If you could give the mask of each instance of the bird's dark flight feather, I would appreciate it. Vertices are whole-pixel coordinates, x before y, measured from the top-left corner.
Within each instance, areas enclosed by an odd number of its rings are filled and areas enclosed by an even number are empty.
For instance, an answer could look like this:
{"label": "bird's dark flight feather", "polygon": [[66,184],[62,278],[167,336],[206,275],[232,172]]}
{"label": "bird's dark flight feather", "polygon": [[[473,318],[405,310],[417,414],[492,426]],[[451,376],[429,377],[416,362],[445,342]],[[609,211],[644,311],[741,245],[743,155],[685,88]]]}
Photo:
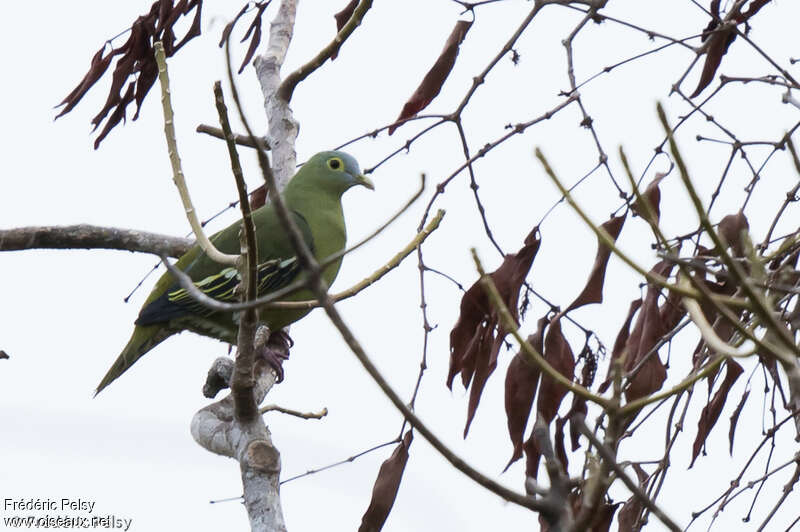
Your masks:
{"label": "bird's dark flight feather", "polygon": [[[218,312],[195,300],[189,292],[176,283],[166,292],[143,308],[135,324],[142,326],[166,322],[172,319],[190,315],[208,317]],[[265,295],[289,284],[296,278],[301,269],[295,256],[288,259],[275,259],[264,262],[258,266],[258,274],[257,291],[259,296]],[[234,302],[239,300],[238,288],[241,282],[241,276],[235,267],[228,267],[216,274],[194,283],[196,287],[206,295],[222,302]]]}

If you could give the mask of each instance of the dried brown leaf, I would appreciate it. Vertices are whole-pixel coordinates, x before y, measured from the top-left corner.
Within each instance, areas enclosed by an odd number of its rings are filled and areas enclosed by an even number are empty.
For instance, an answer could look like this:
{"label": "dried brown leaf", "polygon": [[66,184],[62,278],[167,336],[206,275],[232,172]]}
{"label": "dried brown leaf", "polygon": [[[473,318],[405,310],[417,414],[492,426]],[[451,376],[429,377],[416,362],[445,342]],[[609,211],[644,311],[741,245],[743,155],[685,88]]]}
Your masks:
{"label": "dried brown leaf", "polygon": [[8,359],[10,358],[8,354],[5,351],[1,350],[0,351],[0,359]]}
{"label": "dried brown leaf", "polygon": [[109,116],[105,126],[95,140],[94,145],[94,149],[97,149],[102,141],[108,134],[120,121],[124,121],[127,105],[134,100],[134,94],[135,82],[131,82],[128,86],[126,93],[118,103],[113,113]]}
{"label": "dried brown leaf", "polygon": [[[194,38],[201,35],[201,28],[202,0],[192,0],[187,3],[181,14],[185,15],[195,8],[195,15],[191,24],[187,32],[179,42],[173,46],[169,56],[173,55],[189,41]],[[178,18],[177,16],[169,23],[170,32],[172,32],[172,26]]]}
{"label": "dried brown leaf", "polygon": [[738,213],[726,216],[719,222],[718,229],[719,234],[733,251],[735,256],[740,257],[744,255],[742,237],[742,232],[749,229],[749,222],[741,210]]}
{"label": "dried brown leaf", "polygon": [[[658,225],[660,218],[660,200],[661,196],[660,189],[660,182],[669,174],[665,172],[658,172],[641,195],[642,201],[637,200],[632,206],[632,210],[639,216],[652,225]],[[647,202],[647,205],[643,204],[643,200]]]}
{"label": "dried brown leaf", "polygon": [[692,98],[698,96],[712,81],[716,72],[720,65],[723,57],[727,52],[731,44],[737,36],[735,28],[717,30],[716,22],[711,28],[714,32],[708,38],[706,57],[702,72],[695,91],[689,96]]}
{"label": "dried brown leaf", "polygon": [[[549,327],[545,336],[543,356],[548,363],[561,374],[572,381],[574,374],[575,360],[571,349],[561,331],[560,320],[563,314],[558,314],[551,319]],[[564,397],[568,391],[563,385],[557,383],[549,376],[542,374],[538,392],[536,411],[538,419],[542,419],[545,425],[549,425],[553,420]],[[536,478],[541,452],[536,443],[532,429],[528,439],[523,446],[526,456],[526,475]]]}
{"label": "dried brown leaf", "polygon": [[[572,380],[574,376],[575,361],[573,353],[561,330],[561,313],[552,319],[545,338],[544,347],[544,358],[551,366],[568,379]],[[550,377],[543,374],[538,394],[537,405],[537,411],[548,425],[553,420],[564,397],[568,391],[563,385],[559,384]]]}
{"label": "dried brown leaf", "polygon": [[[337,33],[341,30],[350,19],[358,4],[360,0],[351,0],[343,9],[334,15],[335,21],[336,21]],[[338,49],[331,56],[331,60],[335,60],[338,55]]]}
{"label": "dried brown leaf", "polygon": [[631,496],[624,504],[618,514],[618,532],[633,532],[639,514],[642,508],[641,504],[635,496]]}
{"label": "dried brown leaf", "polygon": [[[618,514],[618,527],[619,532],[632,532],[637,529],[635,527],[639,515],[643,508],[642,503],[634,494],[627,500]],[[649,476],[641,467],[639,464],[633,463],[633,467],[638,479],[640,488],[645,489]]]}
{"label": "dried brown leaf", "polygon": [[404,106],[394,125],[389,128],[390,136],[399,125],[398,123],[414,116],[427,106],[437,96],[455,64],[456,58],[459,52],[459,48],[472,24],[472,21],[459,20],[456,24],[446,42],[444,48],[435,62],[411,97]]}
{"label": "dried brown leaf", "polygon": [[263,14],[270,2],[256,2],[256,14],[240,42],[244,42],[250,37],[250,44],[237,73],[241,74],[252,58],[261,40],[262,34],[262,18]]}
{"label": "dried brown leaf", "polygon": [[337,32],[341,30],[350,19],[358,4],[360,0],[351,0],[341,11],[337,12],[334,16],[336,23],[337,28]]}
{"label": "dried brown leaf", "polygon": [[118,60],[112,76],[112,80],[107,99],[102,109],[91,121],[96,130],[111,110],[116,108],[123,99],[121,92],[125,83],[134,72],[134,65],[139,58],[144,58],[146,54],[148,36],[149,32],[146,26],[146,21],[141,17],[132,25],[131,34],[127,42],[123,45],[124,53]]}
{"label": "dried brown leaf", "polygon": [[250,206],[251,210],[254,210],[261,207],[261,206],[265,205],[266,201],[267,192],[266,185],[262,185],[252,191],[249,195]]}
{"label": "dried brown leaf", "polygon": [[631,301],[629,308],[628,313],[625,321],[618,332],[612,351],[612,355],[609,360],[609,362],[606,379],[599,387],[599,393],[604,393],[612,381],[612,370],[615,360],[624,354],[625,350],[630,334],[630,329],[633,318],[636,312],[642,306],[642,298]]}
{"label": "dried brown leaf", "polygon": [[[180,0],[173,6],[173,0],[156,0],[145,15],[139,17],[131,24],[129,37],[122,46],[112,49],[104,56],[106,44],[93,57],[89,70],[75,89],[59,104],[64,106],[56,118],[70,112],[107,71],[112,61],[116,60],[108,95],[102,108],[91,121],[96,130],[103,126],[94,144],[96,149],[114,127],[125,120],[127,106],[136,101],[136,110],[133,119],[137,119],[144,99],[154,84],[157,75],[154,59],[154,42],[163,41],[166,55],[171,56],[188,41],[200,34],[202,0]],[[183,38],[175,45],[174,26],[179,19],[194,11],[193,21]]]}
{"label": "dried brown leaf", "polygon": [[388,516],[395,501],[409,456],[409,449],[412,439],[412,433],[410,429],[405,435],[401,443],[397,446],[392,454],[381,466],[373,488],[371,501],[363,517],[359,532],[380,532]]}
{"label": "dried brown leaf", "polygon": [[[591,303],[601,303],[603,300],[603,288],[607,266],[611,253],[611,249],[607,246],[598,238],[597,246],[597,250],[594,263],[586,285],[578,296],[566,310],[566,312]],[[626,218],[626,214],[617,217],[613,217],[600,226],[616,241],[621,231],[623,225]]]}
{"label": "dried brown leaf", "polygon": [[698,424],[698,431],[693,446],[693,453],[691,462],[689,467],[692,467],[702,448],[711,430],[717,421],[728,396],[730,389],[743,371],[742,367],[734,360],[729,358],[725,361],[726,367],[726,375],[721,385],[713,397],[703,409]]}
{"label": "dried brown leaf", "polygon": [[466,421],[463,436],[466,437],[474,417],[487,381],[490,376],[496,368],[500,348],[504,339],[505,333],[499,333],[495,336],[495,329],[487,326],[482,329],[480,341],[477,345],[475,351],[473,377],[470,387],[470,396],[468,402],[467,420]]}
{"label": "dried brown leaf", "polygon": [[227,24],[223,30],[218,46],[221,48],[223,47],[229,38],[232,31],[239,19],[243,16],[250,6],[248,2],[241,9],[233,19]]}
{"label": "dried brown leaf", "polygon": [[104,58],[103,56],[105,45],[98,50],[98,51],[92,59],[89,70],[78,85],[65,99],[60,102],[58,106],[64,105],[65,106],[55,118],[56,119],[71,111],[77,104],[91,87],[100,79],[107,69],[110,64],[113,57],[119,53],[119,50],[111,50]]}
{"label": "dried brown leaf", "polygon": [[686,308],[681,304],[682,296],[676,292],[670,292],[665,301],[659,308],[659,317],[663,325],[663,331],[670,331],[675,328],[686,314]]}
{"label": "dried brown leaf", "polygon": [[[465,292],[460,305],[460,315],[450,334],[450,366],[446,384],[451,388],[455,376],[460,373],[465,387],[471,387],[467,419],[464,434],[466,435],[479,403],[484,386],[489,377],[496,367],[498,354],[506,332],[499,324],[499,317],[496,310],[492,309],[484,289],[479,279]],[[537,226],[529,233],[522,248],[515,254],[508,254],[499,268],[489,275],[515,320],[518,320],[518,304],[520,290],[539,248],[540,242],[540,235]]]}
{"label": "dried brown leaf", "polygon": [[[626,371],[630,372],[641,363],[639,370],[630,378],[629,385],[625,391],[626,400],[632,401],[650,394],[660,389],[666,377],[666,368],[660,359],[657,352],[651,352],[655,347],[664,334],[668,332],[661,319],[661,314],[658,304],[660,289],[657,285],[649,284],[642,308],[637,317],[636,323],[626,343],[626,355],[624,367]],[[675,265],[667,261],[661,261],[652,268],[650,272],[667,277]]]}
{"label": "dried brown leaf", "polygon": [[642,467],[639,463],[632,463],[631,465],[635,472],[639,483],[640,487],[645,488],[650,476]]}
{"label": "dried brown leaf", "polygon": [[135,120],[139,117],[141,106],[146,96],[156,81],[158,74],[157,64],[154,57],[151,57],[145,61],[142,61],[141,70],[136,85],[135,94],[136,110],[132,119]]}
{"label": "dried brown leaf", "polygon": [[253,56],[260,42],[262,34],[260,20],[259,18],[259,24],[255,26],[255,29],[249,46],[238,71],[240,75],[249,63]]}
{"label": "dried brown leaf", "polygon": [[[507,370],[505,382],[505,406],[509,435],[513,448],[512,456],[504,470],[521,457],[523,444],[524,433],[535,396],[540,374],[539,369],[531,364],[522,353],[518,353],[511,361]],[[538,321],[537,330],[534,334],[528,337],[527,341],[541,354],[543,350],[543,334],[549,320],[546,316]]]}

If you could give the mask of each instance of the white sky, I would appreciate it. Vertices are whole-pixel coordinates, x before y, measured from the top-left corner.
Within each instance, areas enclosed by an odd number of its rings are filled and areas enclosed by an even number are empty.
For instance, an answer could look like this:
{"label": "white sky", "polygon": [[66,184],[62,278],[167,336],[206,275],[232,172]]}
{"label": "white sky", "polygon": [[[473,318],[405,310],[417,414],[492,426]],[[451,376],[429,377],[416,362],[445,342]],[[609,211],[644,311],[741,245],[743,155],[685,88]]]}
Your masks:
{"label": "white sky", "polygon": [[[0,492],[3,498],[82,498],[96,502],[95,513],[133,519],[132,531],[180,528],[199,530],[246,529],[246,512],[237,502],[209,505],[207,501],[241,494],[238,464],[202,450],[188,435],[192,414],[207,402],[199,392],[211,360],[227,352],[224,344],[184,334],[159,346],[95,400],[92,390],[123,346],[154,277],[125,305],[123,298],[158,259],[115,251],[30,251],[0,255],[0,347],[13,358],[0,362]],[[112,132],[96,152],[87,125],[105,99],[108,80],[92,90],[76,110],[53,124],[54,106],[76,85],[97,48],[149,7],[146,1],[121,5],[96,0],[80,2],[7,3],[0,25],[6,75],[0,105],[5,131],[0,168],[0,227],[86,223],[184,235],[189,230],[171,179],[163,138],[157,86],[148,97],[140,119]],[[328,63],[296,90],[292,106],[301,126],[297,147],[299,160],[392,121],[434,60],[460,11],[455,3],[443,0],[408,0],[402,3],[378,1],[334,63]],[[320,311],[292,327],[295,344],[284,381],[266,400],[300,410],[330,409],[324,421],[303,421],[276,414],[267,417],[287,477],[340,460],[396,436],[402,420],[360,366]],[[476,164],[482,200],[500,246],[511,253],[558,196],[531,154],[540,145],[563,180],[572,183],[596,164],[597,154],[575,106],[509,142]],[[217,36],[239,4],[209,0],[203,16],[204,33],[169,63],[179,143],[191,194],[202,217],[210,216],[236,196],[222,142],[193,132],[197,124],[217,122],[210,87],[224,75]],[[430,319],[435,325],[418,407],[421,415],[458,453],[487,474],[498,475],[510,455],[501,385],[511,353],[502,352],[499,367],[487,386],[468,440],[461,439],[468,397],[459,385],[447,391],[448,333],[456,319],[460,293],[447,281],[427,276]],[[518,42],[519,67],[505,57],[475,96],[464,122],[473,151],[504,134],[503,126],[539,116],[559,103],[558,91],[568,88],[562,40],[580,16],[555,6],[543,11]],[[692,58],[688,51],[675,47],[596,79],[581,91],[619,181],[625,181],[616,153],[622,143],[636,172],[641,172],[662,136],[654,111],[656,99],[664,101],[672,121],[687,108],[667,92]],[[536,517],[487,493],[454,470],[417,435],[399,496],[384,530],[528,530]],[[399,392],[410,395],[417,374],[422,340],[416,260],[413,256],[384,280],[340,306],[349,324]],[[709,453],[686,472],[706,385],[697,388],[661,502],[679,524],[722,492],[761,436],[761,375],[758,371],[738,430],[735,463],[727,457],[727,420],[749,373],[739,379],[708,443]],[[348,464],[283,486],[284,512],[289,530],[354,530],[367,506],[377,469],[391,447]],[[344,201],[352,240],[369,233],[415,191],[421,171],[435,184],[459,165],[461,150],[453,126],[444,126],[374,173],[377,191],[355,190]],[[595,254],[594,238],[563,205],[542,226],[543,244],[530,276],[532,285],[563,306],[579,292]],[[476,279],[468,248],[476,246],[489,269],[500,263],[482,231],[465,174],[461,175],[438,205],[449,210],[441,229],[424,249],[426,262],[468,285]],[[428,112],[450,112],[488,60],[494,56],[532,4],[512,0],[480,9],[450,79]],[[780,91],[736,86],[708,108],[745,140],[776,139],[798,119],[798,109],[780,104]],[[609,23],[587,28],[575,43],[577,79],[583,80],[605,67],[662,43]],[[652,2],[613,0],[607,12],[680,38],[698,33],[708,21],[689,1]],[[624,265],[612,258],[607,279],[606,305],[583,308],[573,315],[600,333],[609,349],[639,284]],[[342,289],[372,272],[412,238],[423,208],[419,204],[369,246],[347,257],[335,289]],[[695,119],[681,129],[679,140],[699,188],[709,197],[727,157],[728,146],[694,142],[695,134],[722,137],[709,123]],[[334,35],[332,14],[346,3],[302,1],[286,72],[310,57]],[[775,206],[797,178],[782,152],[769,163],[747,212],[755,239],[762,238]],[[785,0],[766,7],[755,19],[752,38],[784,65],[800,7]],[[662,186],[662,222],[667,234],[679,234],[697,225],[674,174]],[[620,205],[603,172],[596,173],[576,195],[599,222]],[[347,149],[369,168],[421,127],[421,122]],[[659,459],[663,448],[664,420],[657,415],[637,438],[623,445],[624,458]],[[775,73],[745,42],[736,41],[720,72],[730,75]],[[751,175],[737,158],[713,220],[736,211]],[[654,262],[642,220],[628,219],[619,243],[648,267]],[[264,125],[259,86],[249,69],[238,79],[254,124]],[[716,522],[716,530],[740,529],[752,495],[745,494]],[[788,478],[788,470],[767,485],[750,525],[758,525]],[[672,364],[676,371],[687,365],[696,339],[687,337],[672,348]],[[522,490],[522,460],[499,479]],[[791,500],[772,526],[782,530],[797,516]],[[776,234],[798,225],[797,209],[790,208]],[[527,333],[546,308],[537,302],[524,328]],[[250,155],[248,179],[255,187],[260,177]],[[564,326],[577,352],[582,346],[574,328]],[[625,500],[628,491],[616,486],[613,497]],[[661,158],[646,178],[668,166]],[[752,150],[759,165],[769,150]],[[791,458],[788,446],[776,461]],[[696,70],[684,86],[694,88]]]}

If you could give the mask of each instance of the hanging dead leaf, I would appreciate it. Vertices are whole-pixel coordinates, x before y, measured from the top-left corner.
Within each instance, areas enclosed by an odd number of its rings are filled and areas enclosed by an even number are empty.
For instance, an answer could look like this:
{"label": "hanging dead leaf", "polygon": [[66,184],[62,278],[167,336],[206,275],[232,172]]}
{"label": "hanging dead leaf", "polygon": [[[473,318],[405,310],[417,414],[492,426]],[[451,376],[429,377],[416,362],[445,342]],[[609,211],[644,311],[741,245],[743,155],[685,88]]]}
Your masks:
{"label": "hanging dead leaf", "polygon": [[[638,529],[635,526],[643,506],[639,498],[633,495],[625,502],[622,508],[617,515],[618,519],[618,532],[633,532]],[[649,476],[639,464],[631,464],[637,476],[640,488],[645,489],[649,478]]]}
{"label": "hanging dead leaf", "polygon": [[390,136],[403,120],[413,117],[428,105],[437,96],[455,64],[456,58],[459,52],[460,46],[472,24],[472,21],[459,20],[456,24],[447,40],[443,49],[435,63],[427,73],[418,87],[404,106],[394,125],[388,129]]}
{"label": "hanging dead leaf", "polygon": [[[575,309],[587,304],[594,303],[601,303],[603,300],[603,288],[607,266],[611,253],[611,249],[607,246],[598,238],[596,255],[592,269],[586,284],[582,291],[574,301],[568,307],[565,312]],[[626,213],[617,217],[613,217],[600,226],[616,241],[620,233],[626,217]]]}
{"label": "hanging dead leaf", "polygon": [[237,14],[224,28],[219,42],[218,47],[222,48],[225,44],[229,38],[232,31],[236,24],[243,15],[250,9],[251,5],[247,2],[240,10]]}
{"label": "hanging dead leaf", "polygon": [[262,17],[266,9],[269,5],[271,1],[256,2],[254,5],[256,13],[246,31],[240,42],[244,43],[249,37],[250,43],[244,57],[237,74],[241,74],[246,67],[250,62],[254,54],[260,43],[262,35]]}
{"label": "hanging dead leaf", "polygon": [[[97,149],[102,141],[116,125],[125,120],[126,111],[127,105],[133,101],[135,97],[135,82],[131,82],[122,98],[115,103],[115,109],[108,118],[105,125],[96,139],[94,143],[94,149]],[[96,127],[99,125],[100,121],[94,122]]]}
{"label": "hanging dead leaf", "polygon": [[[470,388],[470,395],[466,425],[464,433],[465,438],[476,411],[485,383],[496,367],[498,354],[504,338],[507,332],[500,326],[497,311],[492,308],[481,282],[477,280],[465,293],[460,304],[460,315],[450,334],[450,367],[447,379],[447,386],[452,389],[452,383],[456,375],[460,373],[465,388]],[[515,254],[508,254],[499,268],[489,275],[515,320],[518,320],[518,301],[521,288],[539,248],[541,238],[537,226],[526,237],[523,247]]]}
{"label": "hanging dead leaf", "polygon": [[724,380],[715,394],[708,404],[704,407],[698,422],[698,431],[693,446],[693,453],[691,462],[688,468],[691,468],[699,454],[711,430],[717,421],[728,396],[731,387],[743,372],[743,368],[734,360],[730,358],[725,361],[726,369],[726,374]]}
{"label": "hanging dead leaf", "polygon": [[[136,111],[132,119],[137,120],[144,99],[154,84],[157,77],[153,46],[156,41],[163,41],[166,56],[171,57],[190,40],[200,34],[201,24],[202,0],[180,0],[173,4],[173,0],[155,0],[148,13],[137,18],[130,27],[130,34],[126,42],[119,48],[112,48],[106,53],[106,49],[109,43],[105,43],[93,56],[89,69],[81,81],[56,107],[63,107],[56,119],[72,111],[82,98],[105,74],[113,59],[117,58],[108,95],[104,106],[91,122],[96,130],[106,121],[94,143],[95,150],[116,125],[125,121],[127,106],[136,101]],[[176,43],[174,26],[181,17],[189,15],[193,10],[194,14],[193,21],[181,40]],[[123,86],[130,80],[123,94]]]}
{"label": "hanging dead leaf", "polygon": [[742,232],[749,229],[749,222],[741,210],[738,213],[726,216],[719,222],[718,229],[719,234],[733,251],[735,256],[740,257],[744,256],[742,236]]}
{"label": "hanging dead leaf", "polygon": [[266,202],[266,197],[267,195],[266,190],[266,185],[261,185],[249,193],[249,197],[250,207],[252,211],[263,206]]}
{"label": "hanging dead leaf", "polygon": [[[661,287],[648,283],[647,292],[633,329],[626,343],[626,355],[624,367],[627,372],[631,372],[635,368],[639,368],[629,379],[629,384],[625,391],[625,396],[628,401],[632,401],[650,394],[660,389],[666,377],[666,368],[661,361],[655,348],[662,336],[668,332],[664,327],[658,302]],[[663,277],[667,277],[675,265],[667,261],[660,261],[650,271]]]}
{"label": "hanging dead leaf", "polygon": [[[691,99],[697,96],[709,85],[721,63],[723,57],[727,52],[730,46],[737,36],[735,26],[720,28],[717,21],[720,16],[716,15],[705,29],[703,33],[703,40],[706,46],[706,59],[696,89],[690,96]],[[716,2],[717,12],[719,2]]]}
{"label": "hanging dead leaf", "polygon": [[103,55],[106,48],[105,43],[96,53],[92,59],[89,70],[81,81],[59,105],[64,105],[64,108],[56,115],[55,120],[71,111],[79,102],[89,89],[100,79],[107,69],[114,56],[122,53],[121,49],[111,50],[104,58]]}
{"label": "hanging dead leaf", "polygon": [[[650,224],[656,226],[658,225],[660,218],[660,200],[661,196],[660,189],[660,183],[668,174],[668,172],[658,172],[653,179],[648,185],[641,197],[641,201],[637,200],[632,206],[632,210],[639,216]],[[642,203],[646,200],[647,204]]]}
{"label": "hanging dead leaf", "polygon": [[[513,447],[512,456],[504,470],[508,469],[511,465],[522,456],[523,439],[526,426],[529,417],[539,380],[539,369],[529,362],[522,353],[517,353],[508,366],[505,383],[505,406],[509,436]],[[537,330],[534,334],[528,337],[527,341],[541,354],[543,350],[543,335],[549,319],[545,316],[538,321]]]}
{"label": "hanging dead leaf", "polygon": [[676,292],[670,292],[663,303],[659,308],[659,316],[665,331],[670,331],[675,328],[686,314],[685,307],[681,304],[682,296]]}
{"label": "hanging dead leaf", "polygon": [[[558,314],[551,319],[549,327],[545,336],[543,356],[548,363],[561,374],[572,381],[574,374],[575,360],[571,349],[561,331],[560,320],[563,314]],[[537,415],[537,420],[541,419],[545,426],[549,426],[555,416],[562,401],[568,390],[562,385],[557,383],[549,376],[542,374],[538,392],[536,411]],[[526,475],[536,479],[541,452],[536,443],[532,429],[529,437],[523,446],[526,456]]]}
{"label": "hanging dead leaf", "polygon": [[[572,380],[574,376],[575,361],[573,353],[569,344],[561,331],[561,318],[564,314],[559,314],[552,319],[545,338],[544,347],[544,358],[551,366],[568,379]],[[539,388],[537,403],[537,411],[548,425],[552,422],[564,397],[568,391],[563,385],[559,384],[549,376],[543,374]]]}
{"label": "hanging dead leaf", "polygon": [[642,305],[642,298],[634,300],[630,303],[628,313],[625,321],[618,332],[612,351],[612,355],[609,359],[609,362],[606,379],[601,384],[598,390],[600,394],[605,393],[612,381],[612,370],[615,360],[625,353],[625,347],[628,341],[630,334],[630,327],[634,316],[636,312]]}
{"label": "hanging dead leaf", "polygon": [[363,517],[359,532],[378,532],[382,529],[395,501],[409,456],[409,449],[412,439],[412,432],[409,430],[391,455],[381,466],[373,488],[371,501]]}
{"label": "hanging dead leaf", "polygon": [[[350,19],[358,4],[360,0],[351,0],[341,11],[337,12],[334,16],[336,22],[337,34],[341,30]],[[338,55],[338,49],[331,56],[331,60],[335,60]]]}

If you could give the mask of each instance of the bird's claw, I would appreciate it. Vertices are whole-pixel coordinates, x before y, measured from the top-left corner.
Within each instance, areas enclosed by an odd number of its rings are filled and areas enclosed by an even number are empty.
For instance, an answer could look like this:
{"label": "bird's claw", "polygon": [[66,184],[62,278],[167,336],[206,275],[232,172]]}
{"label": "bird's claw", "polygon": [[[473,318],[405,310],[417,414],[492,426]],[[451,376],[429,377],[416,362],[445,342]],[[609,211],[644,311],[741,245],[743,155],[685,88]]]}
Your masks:
{"label": "bird's claw", "polygon": [[271,333],[266,343],[256,351],[256,356],[261,359],[273,369],[276,374],[276,383],[282,382],[285,376],[282,364],[284,360],[288,360],[289,356],[289,351],[294,343],[290,336],[283,329],[275,332]]}

